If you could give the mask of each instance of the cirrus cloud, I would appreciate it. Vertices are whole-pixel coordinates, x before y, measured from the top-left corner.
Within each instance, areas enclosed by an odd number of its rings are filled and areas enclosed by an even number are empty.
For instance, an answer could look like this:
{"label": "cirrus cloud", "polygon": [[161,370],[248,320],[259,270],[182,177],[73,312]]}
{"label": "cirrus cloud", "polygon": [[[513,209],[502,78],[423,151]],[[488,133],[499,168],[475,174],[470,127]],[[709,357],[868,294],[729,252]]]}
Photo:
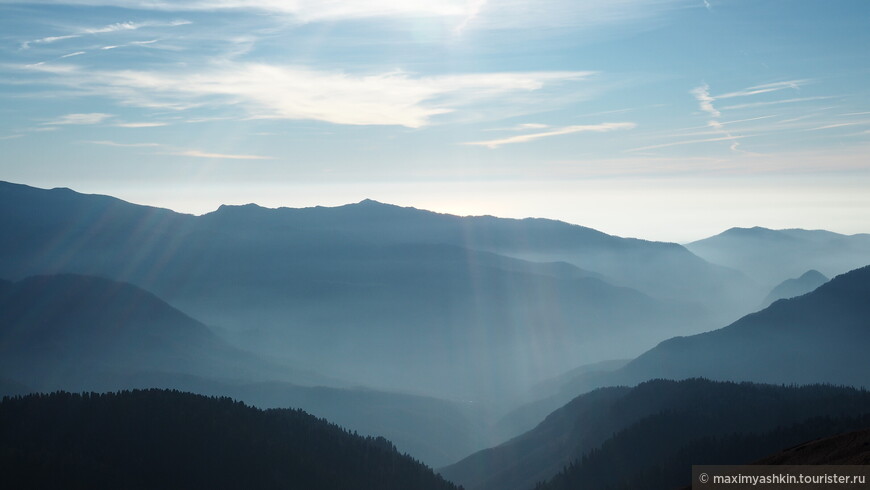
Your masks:
{"label": "cirrus cloud", "polygon": [[225,62],[198,70],[160,71],[119,70],[87,70],[69,65],[59,72],[46,71],[43,66],[26,66],[21,68],[48,75],[42,83],[53,83],[80,91],[82,95],[111,97],[127,105],[146,107],[160,107],[181,110],[204,106],[225,108],[231,106],[241,109],[246,119],[263,119],[313,120],[348,125],[393,125],[418,128],[431,124],[434,117],[495,100],[509,106],[513,95],[541,92],[545,89],[583,80],[591,76],[593,72],[515,72],[426,76],[417,76],[401,71],[360,75],[295,66],[287,66],[258,63]]}
{"label": "cirrus cloud", "polygon": [[631,122],[619,122],[617,123],[603,123],[591,125],[574,125],[543,132],[520,135],[505,138],[464,143],[465,145],[480,146],[484,146],[491,149],[495,149],[503,145],[529,142],[539,139],[549,137],[576,133],[589,132],[607,132],[617,130],[623,130],[636,128],[636,124]]}

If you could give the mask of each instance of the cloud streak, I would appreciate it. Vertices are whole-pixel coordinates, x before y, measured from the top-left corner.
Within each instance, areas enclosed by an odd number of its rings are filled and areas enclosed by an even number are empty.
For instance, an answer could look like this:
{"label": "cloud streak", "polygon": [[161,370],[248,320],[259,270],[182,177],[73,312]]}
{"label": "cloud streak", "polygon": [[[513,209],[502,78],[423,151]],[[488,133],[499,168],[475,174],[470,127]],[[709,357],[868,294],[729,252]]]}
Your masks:
{"label": "cloud streak", "polygon": [[85,141],[85,143],[106,146],[124,148],[160,148],[165,149],[157,154],[166,155],[183,156],[196,158],[213,159],[244,160],[273,160],[274,157],[261,155],[233,154],[209,152],[196,149],[177,148],[172,146],[158,143],[120,143],[112,141],[100,140],[102,141]]}
{"label": "cloud streak", "polygon": [[757,85],[741,90],[723,94],[713,97],[715,100],[756,95],[779,91],[781,90],[788,89],[798,90],[801,86],[811,82],[809,79],[797,79],[799,80],[794,80]]}
{"label": "cloud streak", "polygon": [[126,128],[143,128],[160,127],[168,125],[168,123],[160,122],[137,122],[133,123],[122,123],[116,124],[117,127]]}
{"label": "cloud streak", "polygon": [[49,44],[65,40],[80,38],[85,36],[92,35],[111,33],[122,31],[133,31],[147,27],[176,27],[191,24],[191,21],[181,20],[167,22],[156,22],[152,21],[144,22],[121,22],[95,28],[89,28],[79,29],[76,33],[67,35],[46,37],[22,42],[21,49],[29,49],[34,45]]}
{"label": "cloud streak", "polygon": [[729,134],[721,137],[687,140],[653,145],[629,149],[627,152],[633,152],[664,148],[668,147],[679,146],[711,142],[732,141],[744,138],[747,136],[734,136]]}
{"label": "cloud streak", "polygon": [[166,153],[170,155],[193,157],[195,158],[218,159],[241,160],[271,160],[275,157],[255,155],[233,154],[211,153],[198,150],[180,150]]}
{"label": "cloud streak", "polygon": [[[526,29],[547,26],[561,27],[574,26],[592,26],[641,21],[667,11],[687,5],[697,0],[584,0],[580,2],[572,0],[539,0],[533,4],[525,0],[373,0],[359,1],[337,0],[151,0],[140,2],[124,0],[43,0],[47,3],[82,6],[108,6],[139,10],[153,10],[182,12],[213,11],[259,11],[289,16],[302,23],[364,19],[395,19],[426,18],[441,19],[453,26],[452,31],[458,35],[470,27],[489,29]],[[14,3],[13,0],[0,0],[0,3]]]}
{"label": "cloud streak", "polygon": [[577,125],[564,127],[550,131],[520,135],[505,138],[473,142],[467,142],[462,144],[474,146],[483,146],[491,149],[495,149],[504,145],[531,142],[543,138],[577,133],[590,132],[607,132],[611,131],[632,129],[636,127],[636,124],[631,122],[621,122],[617,123],[604,123],[592,125]]}
{"label": "cloud streak", "polygon": [[43,125],[91,125],[98,124],[109,118],[114,117],[110,114],[100,113],[78,113],[76,114],[68,114],[51,121],[43,123]]}
{"label": "cloud streak", "polygon": [[[200,70],[186,69],[182,71],[145,71],[129,70],[97,71],[80,69],[70,65],[44,81],[80,90],[84,95],[105,96],[117,99],[126,104],[144,107],[160,107],[182,110],[200,106],[221,107],[233,106],[243,110],[246,118],[312,120],[348,125],[393,125],[418,128],[431,124],[434,117],[493,101],[508,106],[515,95],[539,93],[545,89],[581,81],[591,76],[593,72],[543,72],[467,74],[422,77],[399,71],[362,75],[320,70],[297,66],[286,66],[257,63],[226,62]],[[25,69],[55,74],[45,67],[30,65]]]}
{"label": "cloud streak", "polygon": [[793,98],[773,101],[747,103],[734,105],[723,107],[723,110],[730,110],[750,108],[761,107],[776,105],[787,104],[811,101],[831,99],[836,97],[832,96],[815,96],[811,97]]}

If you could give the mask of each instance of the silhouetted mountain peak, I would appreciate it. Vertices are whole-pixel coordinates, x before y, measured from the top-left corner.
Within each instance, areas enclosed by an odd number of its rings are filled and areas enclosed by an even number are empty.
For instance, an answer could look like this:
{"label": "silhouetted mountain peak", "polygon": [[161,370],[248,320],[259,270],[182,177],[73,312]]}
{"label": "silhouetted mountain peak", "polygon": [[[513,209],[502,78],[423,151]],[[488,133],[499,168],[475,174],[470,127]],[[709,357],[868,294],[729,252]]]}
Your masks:
{"label": "silhouetted mountain peak", "polygon": [[357,203],[358,206],[382,206],[399,207],[394,205],[385,203],[378,201],[372,199],[366,198]]}
{"label": "silhouetted mountain peak", "polygon": [[829,279],[818,271],[814,269],[811,269],[803,274],[797,279],[804,280],[815,279],[827,281]]}
{"label": "silhouetted mountain peak", "polygon": [[801,275],[800,277],[792,279],[787,279],[771,290],[762,305],[766,306],[779,299],[784,299],[796,297],[811,292],[828,281],[828,278],[816,270],[810,270]]}
{"label": "silhouetted mountain peak", "polygon": [[[710,238],[710,239],[714,239],[718,237],[725,238],[731,238],[779,240],[792,240],[793,238],[786,234],[781,230],[776,230],[758,226],[749,228],[737,227],[730,228],[720,234]],[[703,243],[703,240],[698,241]]]}
{"label": "silhouetted mountain peak", "polygon": [[267,208],[259,205],[255,203],[249,203],[245,204],[238,205],[226,204],[221,204],[215,212],[218,213],[226,213],[240,211],[260,211],[275,210],[272,208]]}

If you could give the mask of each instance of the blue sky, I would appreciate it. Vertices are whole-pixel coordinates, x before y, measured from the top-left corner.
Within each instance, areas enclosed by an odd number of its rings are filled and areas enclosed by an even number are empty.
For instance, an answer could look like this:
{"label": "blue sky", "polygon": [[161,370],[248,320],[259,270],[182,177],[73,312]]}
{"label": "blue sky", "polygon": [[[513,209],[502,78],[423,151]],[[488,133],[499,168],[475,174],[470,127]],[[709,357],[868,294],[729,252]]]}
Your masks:
{"label": "blue sky", "polygon": [[825,228],[847,233],[870,232],[870,3],[865,1],[671,0],[375,0],[371,1],[183,0],[178,1],[68,0],[23,3],[0,1],[0,179],[43,187],[63,186],[199,214],[225,203],[256,202],[269,207],[343,204],[366,198],[453,213],[552,217],[625,236],[678,241],[701,238],[734,226]]}

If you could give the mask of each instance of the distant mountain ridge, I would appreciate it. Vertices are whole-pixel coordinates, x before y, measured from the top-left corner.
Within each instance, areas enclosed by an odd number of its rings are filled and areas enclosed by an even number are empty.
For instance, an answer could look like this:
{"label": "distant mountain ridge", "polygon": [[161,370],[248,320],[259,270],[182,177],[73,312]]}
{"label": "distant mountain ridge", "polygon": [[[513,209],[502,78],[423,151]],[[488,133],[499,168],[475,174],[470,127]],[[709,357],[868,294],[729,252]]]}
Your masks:
{"label": "distant mountain ridge", "polygon": [[[368,199],[359,203],[333,207],[268,209],[252,204],[240,206],[222,206],[216,211],[203,216],[229,227],[253,226],[259,222],[287,225],[291,223],[312,233],[339,239],[363,240],[367,243],[397,244],[424,243],[450,244],[473,250],[487,251],[537,262],[566,262],[607,277],[616,284],[637,289],[654,297],[697,299],[708,293],[726,293],[720,282],[743,282],[740,273],[708,264],[678,244],[612,236],[590,228],[555,220],[536,218],[512,219],[489,216],[474,216],[462,217],[387,204]],[[674,272],[676,268],[682,280],[667,280]]]}
{"label": "distant mountain ridge", "polygon": [[[486,445],[484,414],[467,404],[414,395],[346,387],[343,382],[281,364],[274,364],[229,346],[199,322],[178,311],[155,296],[132,285],[95,277],[66,274],[32,277],[14,283],[0,282],[0,396],[60,390],[79,391],[110,391],[134,388],[170,388],[216,396],[230,396],[264,408],[301,408],[363,434],[388,436],[401,448],[432,464],[445,464]],[[328,384],[339,387],[309,386],[313,384]]]}
{"label": "distant mountain ridge", "polygon": [[775,230],[759,227],[749,228],[732,228],[718,235],[684,245],[687,249],[708,261],[742,271],[769,289],[787,279],[797,277],[808,270],[815,269],[830,278],[870,263],[870,234],[844,235],[827,231],[794,229]]}
{"label": "distant mountain ridge", "polygon": [[0,372],[35,389],[47,391],[78,388],[99,389],[99,380],[146,371],[184,373],[205,376],[216,376],[243,381],[284,377],[295,374],[300,381],[311,375],[301,371],[292,371],[289,367],[270,364],[228,345],[213,334],[206,326],[182,313],[155,296],[131,285],[97,277],[68,274],[37,276],[4,285],[0,290]]}
{"label": "distant mountain ridge", "polygon": [[[526,387],[573,367],[578,356],[593,361],[635,355],[666,337],[711,329],[742,310],[734,304],[758,304],[755,293],[738,302],[729,299],[748,290],[740,274],[705,262],[678,245],[613,237],[588,228],[542,219],[510,220],[488,217],[465,218],[367,201],[333,208],[267,209],[256,206],[226,206],[200,217],[126,203],[110,197],[78,194],[67,189],[44,190],[0,182],[0,277],[18,279],[36,274],[73,273],[102,276],[140,286],[209,325],[240,348],[302,364],[328,376],[382,389],[417,390],[437,396],[496,401],[522,396]],[[688,294],[685,300],[666,299]]]}
{"label": "distant mountain ridge", "polygon": [[870,387],[870,364],[866,360],[866,352],[870,342],[870,265],[838,276],[809,293],[795,298],[780,300],[761,311],[748,315],[725,327],[705,333],[668,339],[622,366],[611,370],[587,372],[562,380],[558,393],[520,408],[507,418],[520,422],[539,419],[579,394],[602,386],[632,385],[653,379],[681,379],[701,377],[722,381],[744,381],[793,384],[822,383]]}
{"label": "distant mountain ridge", "polygon": [[747,316],[724,328],[707,333],[667,340],[623,367],[624,373],[644,373],[648,376],[676,379],[699,376],[723,380],[744,380],[779,383],[813,383],[824,382],[857,386],[870,386],[870,364],[866,360],[866,352],[870,342],[870,265],[836,277],[811,293],[795,298],[778,301],[766,309]]}

